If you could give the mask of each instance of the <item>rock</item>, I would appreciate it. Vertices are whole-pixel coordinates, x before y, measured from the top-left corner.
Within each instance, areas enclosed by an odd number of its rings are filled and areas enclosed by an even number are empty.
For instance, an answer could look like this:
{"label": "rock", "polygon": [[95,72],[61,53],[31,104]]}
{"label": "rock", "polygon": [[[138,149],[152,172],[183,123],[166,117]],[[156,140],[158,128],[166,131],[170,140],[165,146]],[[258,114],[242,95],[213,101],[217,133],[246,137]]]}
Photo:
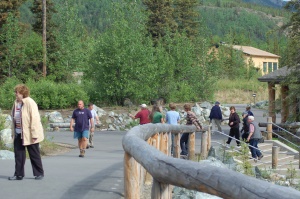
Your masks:
{"label": "rock", "polygon": [[296,135],[299,136],[300,136],[300,129],[299,127],[296,131]]}
{"label": "rock", "polygon": [[118,120],[122,123],[124,120],[122,117],[118,117]]}
{"label": "rock", "polygon": [[71,118],[69,116],[68,118],[64,118],[64,122],[66,123],[70,123],[71,122]]}
{"label": "rock", "polygon": [[11,128],[12,122],[12,117],[10,115],[4,114],[2,115],[5,117],[5,121],[4,128],[7,129]]}
{"label": "rock", "polygon": [[211,147],[208,153],[208,157],[214,157],[215,159],[216,155],[216,149],[213,147]]}
{"label": "rock", "polygon": [[109,117],[114,117],[115,115],[115,113],[111,111],[108,113]]}
{"label": "rock", "polygon": [[110,131],[115,131],[116,130],[111,123],[110,125],[109,125],[107,130]]}
{"label": "rock", "polygon": [[105,110],[104,112],[104,110],[100,108],[95,105],[93,105],[93,110],[95,110],[98,116],[101,117],[107,114]]}
{"label": "rock", "polygon": [[14,158],[14,153],[10,151],[6,150],[1,150],[0,153],[0,159],[11,160],[15,159]]}
{"label": "rock", "polygon": [[208,157],[208,159],[200,161],[199,163],[202,164],[207,164],[209,165],[218,167],[223,168],[229,168],[219,160],[213,157]]}
{"label": "rock", "polygon": [[209,109],[203,109],[202,114],[206,120],[209,120],[209,118],[211,110]]}
{"label": "rock", "polygon": [[51,112],[49,115],[49,123],[64,123],[64,120],[60,112],[54,111],[55,112]]}
{"label": "rock", "polygon": [[196,116],[201,116],[202,114],[202,109],[203,108],[199,107],[200,106],[196,104],[196,106],[192,107],[192,111],[194,112]]}
{"label": "rock", "polygon": [[195,199],[223,199],[217,196],[211,195],[206,193],[200,192],[196,192]]}
{"label": "rock", "polygon": [[4,142],[5,144],[9,143],[13,143],[13,141],[11,137],[11,129],[2,129],[4,130],[0,131],[0,140]]}
{"label": "rock", "polygon": [[204,103],[203,101],[200,105],[201,108],[203,108],[211,110],[212,106],[211,103],[210,103],[206,101]]}
{"label": "rock", "polygon": [[285,175],[281,175],[277,173],[271,173],[270,176],[271,181],[277,181],[284,180],[282,181],[286,180],[286,176]]}
{"label": "rock", "polygon": [[112,121],[109,117],[107,120],[106,118],[106,123],[109,124],[113,123],[112,122]]}

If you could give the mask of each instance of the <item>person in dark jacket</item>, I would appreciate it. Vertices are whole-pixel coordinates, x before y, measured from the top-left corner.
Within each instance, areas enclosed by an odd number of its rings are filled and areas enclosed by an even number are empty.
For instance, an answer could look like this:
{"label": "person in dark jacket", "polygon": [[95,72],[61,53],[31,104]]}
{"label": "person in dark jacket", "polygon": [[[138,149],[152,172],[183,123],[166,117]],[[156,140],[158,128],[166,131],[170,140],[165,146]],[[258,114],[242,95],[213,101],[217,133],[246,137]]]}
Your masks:
{"label": "person in dark jacket", "polygon": [[242,136],[242,140],[245,140],[243,141],[247,140],[249,133],[249,129],[248,116],[248,112],[245,111],[242,115],[243,119],[242,122],[243,120],[243,125],[241,130]]}
{"label": "person in dark jacket", "polygon": [[238,115],[234,106],[231,106],[230,109],[230,113],[228,125],[230,126],[230,131],[229,136],[232,136],[230,137],[229,137],[227,142],[226,142],[228,145],[229,146],[232,139],[231,137],[235,137],[238,149],[239,147],[240,149],[240,144],[239,139],[240,141],[239,127],[240,119]]}
{"label": "person in dark jacket", "polygon": [[251,111],[251,107],[249,106],[246,107],[246,111],[248,114],[246,115],[250,116],[254,116],[253,112]]}
{"label": "person in dark jacket", "polygon": [[222,113],[220,107],[219,108],[220,102],[216,101],[214,106],[212,107],[209,118],[210,118],[210,122],[212,123],[212,130],[215,130],[215,126],[219,127],[218,128],[218,131],[222,132],[221,124],[222,120]]}

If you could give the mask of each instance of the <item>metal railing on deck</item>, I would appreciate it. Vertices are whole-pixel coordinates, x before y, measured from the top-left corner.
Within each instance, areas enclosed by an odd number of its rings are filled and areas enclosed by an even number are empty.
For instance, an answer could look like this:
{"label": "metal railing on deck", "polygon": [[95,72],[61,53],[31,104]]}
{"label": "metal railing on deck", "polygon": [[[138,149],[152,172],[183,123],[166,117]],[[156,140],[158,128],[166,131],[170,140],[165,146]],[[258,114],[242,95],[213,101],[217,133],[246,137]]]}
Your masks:
{"label": "metal railing on deck", "polygon": [[[300,192],[292,189],[272,184],[265,181],[259,180],[228,169],[216,167],[210,165],[168,156],[170,147],[170,139],[171,134],[175,134],[175,138],[176,156],[178,156],[178,147],[180,133],[189,133],[189,158],[191,159],[195,154],[195,135],[196,127],[194,126],[158,124],[148,124],[137,126],[128,131],[123,138],[122,144],[125,151],[124,160],[124,180],[125,192],[124,194],[126,199],[140,199],[145,179],[149,178],[148,172],[153,180],[151,195],[151,199],[172,199],[172,185],[174,185],[215,195],[225,198],[235,199],[240,198],[272,198],[276,199],[287,198],[300,198]],[[201,133],[201,156],[206,159],[208,148],[210,145],[210,128],[205,126],[205,130],[196,133]]]}

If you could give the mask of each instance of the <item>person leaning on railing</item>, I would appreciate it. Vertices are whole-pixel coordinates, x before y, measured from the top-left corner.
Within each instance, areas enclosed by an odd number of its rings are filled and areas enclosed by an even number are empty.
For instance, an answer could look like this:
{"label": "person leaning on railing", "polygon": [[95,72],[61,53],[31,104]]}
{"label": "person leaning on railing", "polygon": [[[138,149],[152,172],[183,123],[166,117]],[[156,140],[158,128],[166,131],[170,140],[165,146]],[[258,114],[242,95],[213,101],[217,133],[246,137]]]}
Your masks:
{"label": "person leaning on railing", "polygon": [[[187,122],[186,125],[195,125],[197,129],[198,130],[202,129],[202,127],[199,121],[196,116],[191,110],[191,106],[190,104],[186,104],[184,105],[184,109],[186,112],[186,118]],[[181,155],[188,155],[188,143],[189,133],[183,133],[180,140],[180,144],[181,150],[182,150]]]}

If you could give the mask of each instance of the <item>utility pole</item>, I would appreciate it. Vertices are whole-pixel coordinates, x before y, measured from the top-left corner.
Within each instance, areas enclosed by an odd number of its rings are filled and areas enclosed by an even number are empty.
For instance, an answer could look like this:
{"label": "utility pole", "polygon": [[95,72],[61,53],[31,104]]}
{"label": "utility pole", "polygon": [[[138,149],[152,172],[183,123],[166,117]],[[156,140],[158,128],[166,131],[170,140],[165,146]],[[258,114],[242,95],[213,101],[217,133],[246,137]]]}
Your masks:
{"label": "utility pole", "polygon": [[47,17],[46,8],[46,0],[42,0],[43,6],[42,5],[43,13],[43,35],[42,33],[43,40],[42,38],[43,42],[43,77],[46,77],[47,72],[46,67],[47,54],[46,41],[46,15]]}

